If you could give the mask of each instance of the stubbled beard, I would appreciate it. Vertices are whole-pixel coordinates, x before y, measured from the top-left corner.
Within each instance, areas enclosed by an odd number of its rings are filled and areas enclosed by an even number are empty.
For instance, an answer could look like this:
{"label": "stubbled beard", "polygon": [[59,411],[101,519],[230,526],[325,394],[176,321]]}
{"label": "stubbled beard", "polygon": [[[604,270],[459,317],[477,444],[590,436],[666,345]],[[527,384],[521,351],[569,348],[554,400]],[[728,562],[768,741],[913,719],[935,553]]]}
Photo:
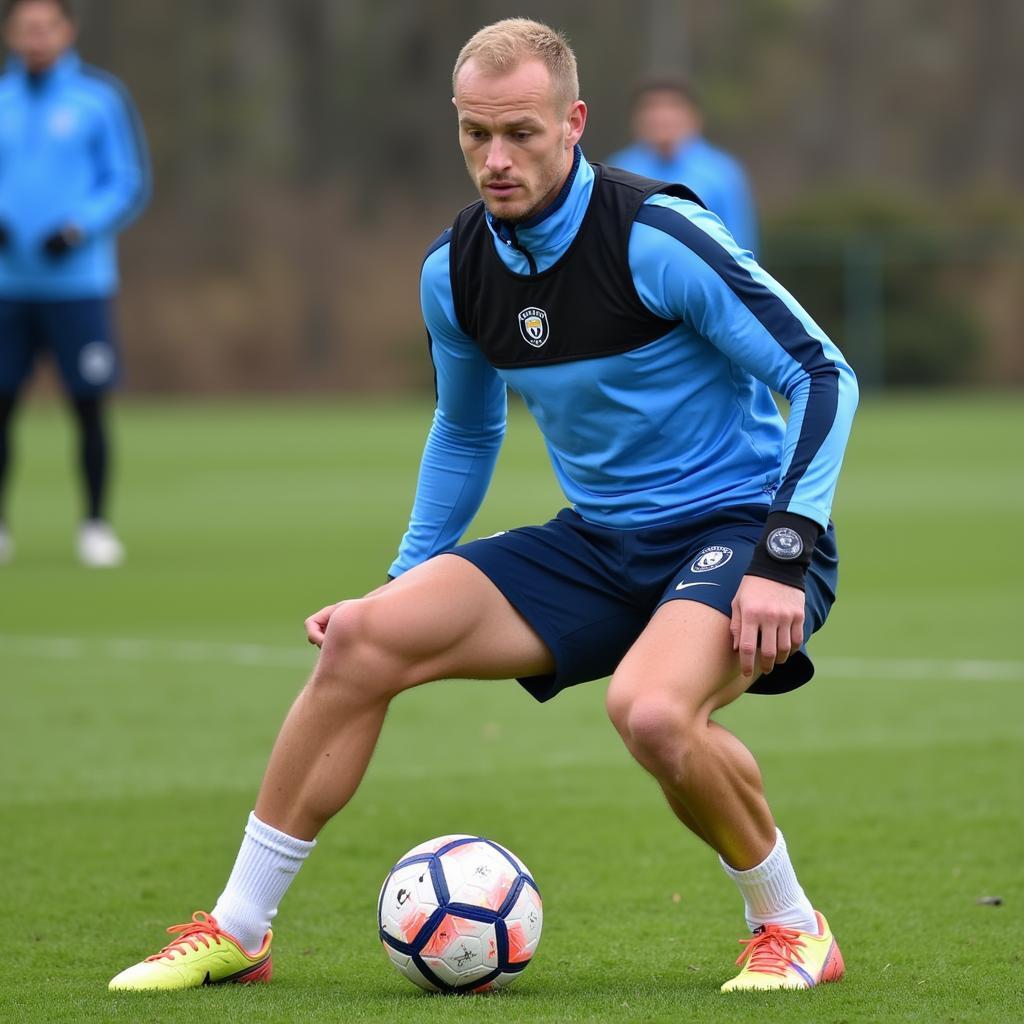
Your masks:
{"label": "stubbled beard", "polygon": [[542,186],[541,197],[534,203],[522,211],[510,214],[492,206],[489,199],[485,197],[482,190],[484,186],[479,189],[482,198],[488,211],[496,218],[508,224],[515,225],[519,224],[530,219],[543,210],[548,203],[548,197],[554,186],[554,181],[550,185]]}
{"label": "stubbled beard", "polygon": [[485,198],[484,200],[485,206],[493,217],[506,223],[514,225],[519,224],[529,219],[541,210],[541,204],[539,203],[521,212],[510,214],[494,208]]}
{"label": "stubbled beard", "polygon": [[471,176],[477,185],[478,192],[483,200],[486,208],[491,214],[495,218],[509,224],[516,225],[528,220],[543,210],[548,204],[549,198],[557,189],[564,177],[564,169],[552,167],[553,172],[548,181],[538,182],[536,192],[540,194],[538,199],[526,209],[512,214],[502,212],[500,208],[495,208],[485,193],[486,182],[477,183],[476,176],[471,172]]}

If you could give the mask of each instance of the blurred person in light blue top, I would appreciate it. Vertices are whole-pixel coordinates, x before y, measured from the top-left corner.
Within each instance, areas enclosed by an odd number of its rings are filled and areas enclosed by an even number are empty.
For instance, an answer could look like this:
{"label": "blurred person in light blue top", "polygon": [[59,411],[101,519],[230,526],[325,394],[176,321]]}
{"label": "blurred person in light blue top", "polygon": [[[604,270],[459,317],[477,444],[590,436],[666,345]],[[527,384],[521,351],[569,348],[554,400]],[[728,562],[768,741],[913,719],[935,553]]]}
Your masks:
{"label": "blurred person in light blue top", "polygon": [[717,214],[739,245],[756,255],[758,250],[758,232],[755,206],[747,177],[740,163],[731,155],[709,143],[703,136],[703,116],[694,91],[684,78],[664,76],[646,80],[636,90],[633,103],[632,122],[634,144],[611,155],[608,164],[654,179],[683,184],[696,192],[708,209]]}
{"label": "blurred person in light blue top", "polygon": [[150,189],[146,145],[135,109],[123,86],[111,76],[85,65],[73,49],[77,29],[68,0],[7,0],[3,15],[4,40],[9,54],[0,82],[0,564],[12,557],[13,543],[4,522],[4,485],[9,474],[11,416],[41,354],[54,359],[79,429],[79,462],[85,491],[84,514],[76,543],[81,561],[90,566],[112,566],[122,561],[124,550],[105,517],[109,458],[103,399],[118,380],[120,370],[111,303],[118,286],[116,236],[145,207]]}

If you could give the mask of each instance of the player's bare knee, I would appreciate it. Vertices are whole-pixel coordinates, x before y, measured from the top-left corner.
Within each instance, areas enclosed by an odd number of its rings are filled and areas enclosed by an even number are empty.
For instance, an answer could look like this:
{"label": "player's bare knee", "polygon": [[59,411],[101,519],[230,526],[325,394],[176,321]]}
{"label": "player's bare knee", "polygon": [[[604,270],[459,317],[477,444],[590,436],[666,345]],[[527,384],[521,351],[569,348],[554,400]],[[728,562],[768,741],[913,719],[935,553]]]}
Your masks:
{"label": "player's bare knee", "polygon": [[633,694],[628,685],[616,674],[612,679],[606,692],[605,701],[606,710],[610,720],[624,740],[628,737],[628,723],[629,711],[632,704]]}
{"label": "player's bare knee", "polygon": [[677,763],[680,759],[683,740],[689,727],[687,717],[677,703],[663,695],[655,693],[641,697],[633,702],[627,718],[627,743],[636,756],[647,766],[663,766]]}
{"label": "player's bare knee", "polygon": [[366,599],[348,601],[338,607],[329,619],[320,655],[309,685],[322,689],[327,689],[338,697],[349,701],[366,702],[393,696],[401,687],[394,678],[397,668],[376,634]]}
{"label": "player's bare knee", "polygon": [[696,720],[695,715],[669,690],[650,686],[631,686],[628,679],[614,677],[605,701],[609,716],[632,754],[643,766],[656,775],[661,775],[680,763],[685,739]]}
{"label": "player's bare knee", "polygon": [[396,633],[395,619],[388,608],[388,601],[382,597],[370,597],[346,602],[337,608],[329,620],[317,668],[314,673],[314,682],[331,685],[355,700],[365,702],[392,698],[405,689],[430,679],[424,660],[411,650],[405,638]]}

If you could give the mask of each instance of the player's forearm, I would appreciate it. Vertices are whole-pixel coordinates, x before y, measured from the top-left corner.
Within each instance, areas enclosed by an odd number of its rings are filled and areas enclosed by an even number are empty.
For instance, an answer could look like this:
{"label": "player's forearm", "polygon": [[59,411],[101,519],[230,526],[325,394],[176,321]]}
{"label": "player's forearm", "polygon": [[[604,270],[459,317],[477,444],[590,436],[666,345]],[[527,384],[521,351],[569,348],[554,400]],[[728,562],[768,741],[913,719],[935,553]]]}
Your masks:
{"label": "player's forearm", "polygon": [[784,449],[783,474],[770,511],[802,516],[813,521],[822,529],[828,524],[837,483],[858,400],[857,381],[852,369],[840,357],[819,373],[809,374],[791,394]]}
{"label": "player's forearm", "polygon": [[138,217],[148,201],[148,186],[140,175],[138,178],[120,183],[116,188],[108,188],[95,194],[68,218],[88,236],[95,236],[122,229]]}
{"label": "player's forearm", "polygon": [[410,523],[401,543],[398,555],[388,574],[397,576],[425,560],[456,545],[482,504],[491,479],[503,436],[503,430],[464,430],[450,424],[436,416],[423,455]]}

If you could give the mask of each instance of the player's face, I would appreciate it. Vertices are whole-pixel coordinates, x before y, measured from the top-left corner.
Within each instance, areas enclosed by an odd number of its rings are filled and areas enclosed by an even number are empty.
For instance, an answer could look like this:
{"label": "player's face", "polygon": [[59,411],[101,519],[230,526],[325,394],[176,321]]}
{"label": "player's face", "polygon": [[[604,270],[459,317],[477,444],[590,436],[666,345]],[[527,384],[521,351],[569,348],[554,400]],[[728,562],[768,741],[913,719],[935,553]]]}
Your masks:
{"label": "player's face", "polygon": [[668,155],[683,141],[699,133],[701,128],[699,114],[687,100],[672,90],[652,90],[640,99],[634,114],[634,134],[637,139]]}
{"label": "player's face", "polygon": [[469,174],[491,214],[514,223],[525,220],[548,205],[558,194],[572,166],[574,146],[582,134],[586,119],[586,105],[578,100],[566,106],[557,102],[546,65],[537,60],[527,60],[512,71],[504,74],[483,73],[471,58],[459,71],[453,102],[458,113],[460,142]]}
{"label": "player's face", "polygon": [[40,73],[48,70],[73,43],[75,36],[74,26],[64,14],[59,5],[48,0],[32,0],[15,6],[5,25],[5,41],[9,49],[21,58],[31,73]]}

